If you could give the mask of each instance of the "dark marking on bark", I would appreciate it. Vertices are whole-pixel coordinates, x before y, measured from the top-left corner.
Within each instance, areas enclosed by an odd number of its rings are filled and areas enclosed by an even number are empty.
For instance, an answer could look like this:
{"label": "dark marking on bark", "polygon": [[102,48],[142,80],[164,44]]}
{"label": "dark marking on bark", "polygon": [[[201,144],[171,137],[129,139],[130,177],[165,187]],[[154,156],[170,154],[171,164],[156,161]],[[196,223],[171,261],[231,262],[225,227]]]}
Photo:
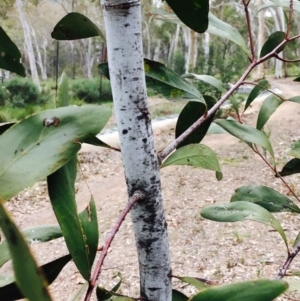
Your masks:
{"label": "dark marking on bark", "polygon": [[127,128],[126,130],[125,128],[122,132],[123,135],[127,134],[128,132]]}
{"label": "dark marking on bark", "polygon": [[112,50],[117,51],[121,48],[115,48]]}
{"label": "dark marking on bark", "polygon": [[138,81],[139,79],[139,77],[133,77],[132,80],[134,81]]}
{"label": "dark marking on bark", "polygon": [[130,137],[130,141],[132,141],[136,140],[136,137]]}
{"label": "dark marking on bark", "polygon": [[125,27],[127,27],[131,25],[129,23],[125,23],[124,26]]}
{"label": "dark marking on bark", "polygon": [[142,141],[144,143],[148,142],[147,141],[147,138],[143,138]]}
{"label": "dark marking on bark", "polygon": [[160,288],[149,288],[151,287],[147,288],[151,291],[157,291],[162,289]]}
{"label": "dark marking on bark", "polygon": [[117,4],[102,4],[102,8],[106,10],[122,9],[127,10],[130,8],[135,6],[139,6],[140,5],[140,1],[132,1],[132,2]]}
{"label": "dark marking on bark", "polygon": [[128,78],[124,76],[123,79],[124,80],[126,80]]}

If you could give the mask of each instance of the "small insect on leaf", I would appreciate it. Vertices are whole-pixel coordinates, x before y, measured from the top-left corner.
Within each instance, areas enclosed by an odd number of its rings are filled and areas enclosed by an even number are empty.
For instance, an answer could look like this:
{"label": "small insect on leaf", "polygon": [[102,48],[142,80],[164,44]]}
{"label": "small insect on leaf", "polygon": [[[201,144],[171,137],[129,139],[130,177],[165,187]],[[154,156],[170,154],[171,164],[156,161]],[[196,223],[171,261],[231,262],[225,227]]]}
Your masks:
{"label": "small insect on leaf", "polygon": [[57,117],[53,117],[51,118],[45,118],[43,121],[43,126],[49,127],[53,125],[55,127],[57,127],[60,122],[60,121]]}

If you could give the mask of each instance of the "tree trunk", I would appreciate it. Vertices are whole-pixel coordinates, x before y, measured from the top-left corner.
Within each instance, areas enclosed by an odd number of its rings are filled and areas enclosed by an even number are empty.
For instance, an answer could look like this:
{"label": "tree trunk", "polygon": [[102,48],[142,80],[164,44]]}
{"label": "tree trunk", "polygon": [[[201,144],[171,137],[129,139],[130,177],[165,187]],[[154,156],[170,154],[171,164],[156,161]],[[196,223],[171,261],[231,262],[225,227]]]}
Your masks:
{"label": "tree trunk", "polygon": [[21,0],[16,0],[17,9],[18,11],[19,17],[24,34],[24,41],[26,46],[28,58],[29,61],[31,74],[33,81],[37,86],[39,90],[41,90],[40,83],[39,79],[36,65],[35,58],[32,41],[30,32],[28,24],[25,17]]}
{"label": "tree trunk", "polygon": [[141,10],[140,1],[120,0],[101,0],[106,30],[109,68],[115,109],[126,181],[128,190],[128,196],[131,197],[135,191],[140,190],[144,191],[148,197],[141,203],[136,203],[131,211],[139,262],[140,274],[140,294],[145,300],[156,301],[171,301],[172,294],[171,277],[171,263],[169,249],[167,227],[163,206],[160,178],[159,165],[155,148],[150,116],[148,109],[144,69],[141,24]]}

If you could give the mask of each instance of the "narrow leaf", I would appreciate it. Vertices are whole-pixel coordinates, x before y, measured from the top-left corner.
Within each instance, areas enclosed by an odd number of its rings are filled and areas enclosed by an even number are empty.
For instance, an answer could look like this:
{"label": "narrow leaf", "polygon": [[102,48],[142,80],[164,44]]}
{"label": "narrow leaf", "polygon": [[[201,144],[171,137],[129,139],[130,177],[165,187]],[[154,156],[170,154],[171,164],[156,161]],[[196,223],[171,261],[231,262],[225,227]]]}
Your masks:
{"label": "narrow leaf", "polygon": [[274,153],[271,145],[266,135],[262,132],[247,125],[241,124],[233,120],[218,119],[214,121],[214,122],[225,130],[232,135],[240,139],[245,142],[252,143],[256,144],[264,148],[270,153],[272,157],[274,157]]}
{"label": "narrow leaf", "polygon": [[[279,6],[283,8],[290,8],[290,0],[275,0],[277,1],[268,2],[264,4],[264,5],[259,8],[257,13],[264,9],[266,9],[272,7],[277,7]],[[295,1],[295,0],[293,2],[293,10],[299,12],[300,12],[300,5],[299,1]]]}
{"label": "narrow leaf", "polygon": [[198,33],[202,33],[206,31],[208,26],[209,1],[210,0],[186,0],[183,6],[180,0],[165,0],[181,21],[187,26]]}
{"label": "narrow leaf", "polygon": [[[285,164],[282,170],[283,171],[278,172],[281,177],[282,175],[282,177],[291,175],[295,174],[300,173],[300,159],[296,158],[292,159]],[[276,175],[275,173],[275,177],[278,177],[277,173]]]}
{"label": "narrow leaf", "polygon": [[300,82],[300,77],[298,77],[293,80],[293,81],[298,82]]}
{"label": "narrow leaf", "polygon": [[226,90],[224,87],[223,83],[215,78],[215,77],[208,75],[200,75],[192,73],[187,73],[189,74],[185,74],[182,76],[183,78],[196,79],[202,81],[214,87],[220,91],[221,92],[226,92]]}
{"label": "narrow leaf", "polygon": [[88,286],[88,282],[85,282],[80,288],[77,292],[75,296],[71,299],[68,300],[73,301],[79,301],[83,299],[81,298],[86,291],[86,290]]}
{"label": "narrow leaf", "polygon": [[[211,108],[215,104],[216,100],[212,97],[204,94],[204,98],[207,104],[207,109],[202,103],[196,102],[189,102],[183,109],[179,115],[176,125],[175,134],[176,139],[183,133],[202,116],[205,114],[206,110]],[[178,145],[177,149],[183,146],[195,143],[200,143],[206,134],[211,124],[214,117],[214,114],[209,118],[199,127],[194,131],[181,143]]]}
{"label": "narrow leaf", "polygon": [[187,301],[189,298],[185,295],[179,291],[174,289],[172,291],[172,301]]}
{"label": "narrow leaf", "polygon": [[[159,93],[167,99],[173,101],[180,100],[197,101],[205,104],[205,101],[202,95],[195,86],[190,83],[179,75],[160,63],[146,59],[144,59],[144,65],[146,80],[147,87],[152,89]],[[107,62],[102,64],[98,65],[100,72],[109,79],[109,71]]]}
{"label": "narrow leaf", "polygon": [[[62,233],[60,227],[56,225],[43,225],[45,226],[40,226],[26,229],[22,231],[22,234],[29,244],[33,244],[37,243],[46,242],[57,238],[62,237]],[[0,267],[2,267],[5,263],[11,259],[11,256],[9,251],[8,244],[6,240],[5,240],[0,243]]]}
{"label": "narrow leaf", "polygon": [[54,109],[38,113],[27,118],[12,127],[0,136],[0,201],[5,201],[27,187],[44,178],[62,166],[76,154],[81,147],[80,142],[84,141],[85,137],[98,134],[105,125],[111,114],[110,109],[104,106],[84,106],[80,107],[72,106]]}
{"label": "narrow leaf", "polygon": [[91,144],[91,145],[103,147],[112,149],[116,150],[117,149],[113,148],[112,147],[101,140],[96,136],[89,136],[84,139],[84,143]]}
{"label": "narrow leaf", "polygon": [[266,90],[270,88],[270,84],[269,83],[266,79],[261,79],[263,80],[259,81],[257,85],[253,88],[248,97],[246,101],[245,107],[244,109],[244,113],[246,110],[257,97],[260,93],[265,91]]}
{"label": "narrow leaf", "polygon": [[293,97],[287,100],[289,101],[300,104],[300,96],[296,96],[294,97]]}
{"label": "narrow leaf", "polygon": [[273,300],[287,290],[288,286],[287,282],[280,280],[257,280],[255,281],[251,281],[229,284],[221,285],[217,287],[213,287],[202,291],[189,299],[192,301],[257,301],[271,301]]}
{"label": "narrow leaf", "polygon": [[9,123],[1,124],[0,127],[0,135],[2,134],[12,126],[16,123],[14,122],[7,122]]}
{"label": "narrow leaf", "polygon": [[208,146],[200,144],[192,144],[180,148],[170,155],[163,163],[161,167],[164,167],[172,165],[187,165],[195,167],[198,167],[206,169],[220,172],[220,168],[217,156]]}
{"label": "narrow leaf", "polygon": [[75,190],[74,186],[76,173],[77,158],[73,158],[68,163],[68,164],[59,169],[55,172],[47,177],[48,189],[51,204],[61,228],[69,251],[77,267],[84,279],[89,280],[91,271],[92,262],[90,262],[88,247],[81,223],[77,213],[77,208],[75,198]]}
{"label": "narrow leaf", "polygon": [[260,109],[258,116],[256,127],[259,130],[261,130],[264,126],[271,116],[283,102],[283,101],[279,96],[272,94],[270,94],[264,101]]}
{"label": "narrow leaf", "polygon": [[0,25],[0,42],[1,40],[0,47],[0,69],[4,69],[15,73],[21,76],[25,77],[26,75],[24,66],[21,63],[21,54],[18,48],[15,44],[6,33],[2,27]]}
{"label": "narrow leaf", "polygon": [[[267,40],[263,46],[261,50],[260,55],[261,58],[273,51],[279,44],[285,40],[286,33],[281,31],[276,31],[278,32],[273,33],[269,36]],[[286,44],[282,46],[276,51],[277,54],[281,52],[285,48]]]}
{"label": "narrow leaf", "polygon": [[218,204],[206,207],[201,211],[201,216],[207,219],[216,221],[221,222],[234,222],[247,220],[251,220],[263,223],[272,227],[280,234],[288,249],[287,240],[285,234],[278,220],[268,211],[264,208],[256,204],[248,202],[242,201],[237,202],[233,202],[228,204]]}
{"label": "narrow leaf", "polygon": [[[39,268],[47,281],[47,284],[50,285],[57,277],[65,265],[71,260],[71,256],[70,255],[66,255],[62,257],[44,265]],[[5,285],[1,285],[0,288],[0,300],[3,301],[11,301],[20,299],[24,298],[24,296],[17,286],[17,285],[13,278],[11,282]],[[23,272],[26,273],[26,271]]]}
{"label": "narrow leaf", "polygon": [[299,246],[300,242],[300,232],[299,232],[293,244],[293,248],[297,248]]}
{"label": "narrow leaf", "polygon": [[[32,255],[26,242],[22,236],[18,229],[6,211],[3,205],[0,202],[0,226],[7,240],[12,258],[15,279],[16,279],[18,286],[26,298],[30,300],[51,301],[51,298],[47,289],[47,285],[45,281],[41,271],[38,267]],[[34,286],[32,285],[34,282]]]}
{"label": "narrow leaf", "polygon": [[81,14],[76,12],[71,12],[73,13],[69,13],[58,22],[56,26],[55,26],[51,35],[52,38],[58,40],[72,40],[88,38],[96,36],[100,36],[104,40],[106,39],[100,30],[90,19],[85,16]]}
{"label": "narrow leaf", "polygon": [[211,13],[209,13],[209,26],[207,30],[207,32],[221,37],[230,40],[240,46],[247,55],[250,56],[251,54],[249,48],[241,34],[237,31],[237,29],[219,19]]}
{"label": "narrow leaf", "polygon": [[179,279],[183,282],[189,284],[193,286],[199,290],[207,289],[207,288],[211,286],[206,283],[194,277],[180,277]]}
{"label": "narrow leaf", "polygon": [[245,201],[257,204],[264,208],[270,212],[283,212],[281,211],[290,212],[295,212],[300,213],[300,208],[291,200],[284,195],[271,188],[264,186],[244,186],[235,190],[235,192],[232,196],[230,202]]}

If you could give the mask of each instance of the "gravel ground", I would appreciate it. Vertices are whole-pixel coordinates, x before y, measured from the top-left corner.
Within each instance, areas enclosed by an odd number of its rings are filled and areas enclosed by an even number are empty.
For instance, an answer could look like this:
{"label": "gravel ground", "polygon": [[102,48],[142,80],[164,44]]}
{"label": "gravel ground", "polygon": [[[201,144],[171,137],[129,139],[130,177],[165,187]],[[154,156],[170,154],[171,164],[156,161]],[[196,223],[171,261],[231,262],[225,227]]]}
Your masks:
{"label": "gravel ground", "polygon": [[[236,188],[246,185],[266,185],[289,195],[287,188],[282,183],[264,163],[247,145],[226,134],[209,136],[204,139],[203,143],[211,147],[218,155],[224,176],[222,181],[217,181],[213,172],[189,167],[167,167],[161,170],[161,179],[168,225],[173,266],[173,274],[181,276],[193,276],[207,279],[219,283],[228,283],[237,281],[261,278],[276,278],[279,269],[286,259],[286,250],[280,235],[269,227],[255,222],[231,223],[222,224],[206,220],[199,216],[203,207],[216,203],[227,203]],[[80,170],[77,181],[77,189],[78,211],[82,210],[89,200],[91,192],[96,201],[98,214],[101,245],[127,200],[120,153],[100,148],[98,152],[86,152],[79,155]],[[129,216],[127,217],[111,247],[100,278],[100,285],[109,288],[117,281],[114,277],[119,271],[124,278],[120,293],[138,297],[138,267],[133,232]],[[11,212],[17,224],[22,228],[45,224],[54,224],[55,220],[47,195],[46,183],[42,181],[31,188],[27,189],[7,203],[7,207]],[[293,142],[299,139],[299,123],[300,105],[285,102],[272,117],[267,127],[271,132],[271,139],[276,155],[279,168],[288,160],[287,150]],[[54,300],[71,300],[83,280],[71,261],[57,279],[50,287]],[[39,263],[43,264],[68,253],[62,238],[43,244],[35,244],[31,246]],[[281,213],[276,215],[285,230],[291,245],[300,230],[299,215]],[[280,80],[272,83],[289,97],[300,95],[300,85],[287,80]],[[157,148],[159,151],[174,139],[174,129],[155,136]],[[286,179],[299,196],[298,184],[300,179],[300,175],[293,175]],[[255,124],[257,116],[256,109],[252,108],[251,113],[243,117],[246,124]],[[300,300],[300,294],[290,292],[277,300]],[[187,294],[194,292],[192,288],[174,281],[174,287],[183,291]],[[296,257],[291,266],[291,271],[300,271],[300,257]],[[10,272],[11,266],[9,262],[1,269],[4,274]]]}

